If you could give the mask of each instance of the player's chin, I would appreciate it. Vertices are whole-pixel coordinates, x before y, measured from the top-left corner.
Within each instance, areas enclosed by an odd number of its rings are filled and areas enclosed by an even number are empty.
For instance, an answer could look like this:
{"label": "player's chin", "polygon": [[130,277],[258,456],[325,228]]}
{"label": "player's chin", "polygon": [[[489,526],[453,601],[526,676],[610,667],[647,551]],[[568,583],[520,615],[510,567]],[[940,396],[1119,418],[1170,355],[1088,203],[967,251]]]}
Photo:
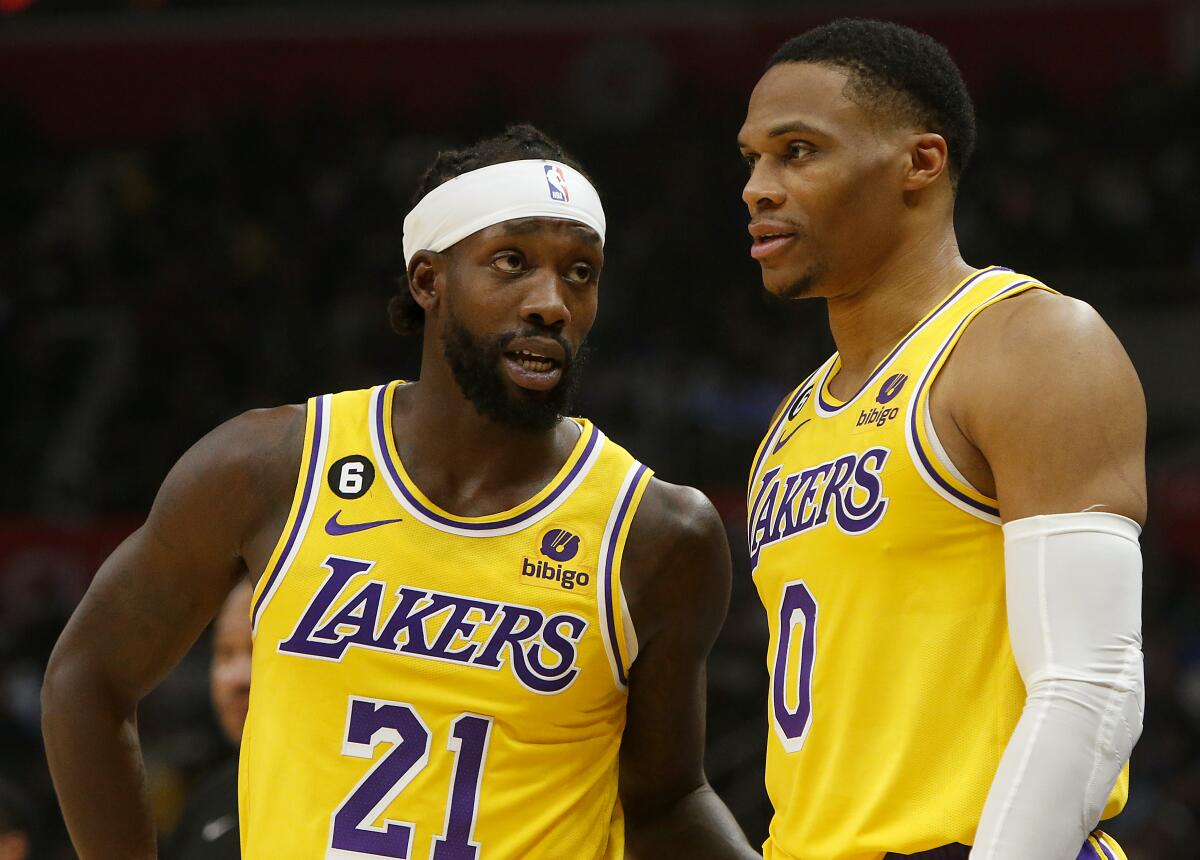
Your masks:
{"label": "player's chin", "polygon": [[820,262],[811,258],[807,258],[802,261],[793,260],[781,261],[770,267],[764,265],[762,269],[763,286],[767,292],[782,300],[798,299],[820,295],[821,285],[826,269]]}
{"label": "player's chin", "polygon": [[805,294],[803,287],[797,288],[798,284],[805,284],[807,280],[803,272],[792,267],[788,269],[776,269],[769,271],[763,270],[763,286],[766,291],[778,299],[789,299],[796,298]]}

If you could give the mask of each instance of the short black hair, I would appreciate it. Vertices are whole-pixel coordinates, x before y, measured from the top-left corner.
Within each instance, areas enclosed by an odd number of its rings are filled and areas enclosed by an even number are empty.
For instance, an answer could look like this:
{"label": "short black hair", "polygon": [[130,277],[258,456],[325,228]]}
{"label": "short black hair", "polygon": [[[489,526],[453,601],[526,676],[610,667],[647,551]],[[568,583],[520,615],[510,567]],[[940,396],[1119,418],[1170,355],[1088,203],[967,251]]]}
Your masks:
{"label": "short black hair", "polygon": [[917,122],[943,137],[948,145],[950,180],[956,185],[974,150],[976,139],[974,108],[961,73],[944,46],[929,36],[899,24],[876,20],[843,18],[812,29],[785,42],[768,60],[767,69],[786,62],[808,62],[839,67],[850,73],[848,96],[860,104]]}
{"label": "short black hair", "polygon": [[[465,173],[495,164],[526,159],[546,159],[561,162],[588,176],[578,162],[544,132],[529,123],[512,124],[499,134],[479,141],[467,148],[439,151],[433,161],[420,177],[412,202],[414,207],[432,190],[449,180]],[[388,311],[392,328],[402,336],[419,333],[424,327],[424,311],[411,295],[406,272],[399,278],[397,293],[389,300]]]}

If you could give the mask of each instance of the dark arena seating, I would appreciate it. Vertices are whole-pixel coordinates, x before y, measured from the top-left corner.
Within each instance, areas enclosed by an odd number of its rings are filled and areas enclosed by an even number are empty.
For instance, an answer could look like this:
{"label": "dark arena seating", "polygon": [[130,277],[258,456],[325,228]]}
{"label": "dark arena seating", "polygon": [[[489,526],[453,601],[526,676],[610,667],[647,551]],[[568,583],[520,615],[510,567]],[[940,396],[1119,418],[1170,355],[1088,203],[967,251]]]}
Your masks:
{"label": "dark arena seating", "polygon": [[[708,775],[754,843],[764,839],[770,811],[762,784],[765,620],[745,560],[745,472],[775,406],[832,348],[820,305],[788,306],[767,299],[748,249],[741,190],[746,170],[734,143],[748,93],[771,50],[793,32],[844,12],[892,17],[937,36],[959,61],[977,104],[980,145],[960,187],[956,220],[966,260],[1025,270],[1097,307],[1122,339],[1141,375],[1149,405],[1150,520],[1145,533],[1144,639],[1148,687],[1145,732],[1133,755],[1131,802],[1108,827],[1133,860],[1191,857],[1200,835],[1200,360],[1200,37],[1200,15],[1188,4],[1123,2],[993,3],[981,11],[947,12],[945,4],[825,3],[822,15],[805,4],[767,4],[753,14],[740,4],[535,3],[515,4],[0,0],[0,359],[8,405],[0,434],[0,777],[23,791],[36,819],[32,858],[71,858],[41,749],[38,691],[51,646],[98,563],[143,517],[167,469],[194,440],[237,412],[414,374],[418,346],[389,330],[385,307],[404,265],[399,236],[419,171],[437,150],[527,119],[542,126],[587,166],[605,200],[609,227],[600,309],[578,408],[668,480],[702,487],[722,511],[734,553],[734,586],[729,618],[710,661]],[[192,780],[226,753],[208,702],[204,643],[143,705],[140,722],[154,807],[168,833]]]}

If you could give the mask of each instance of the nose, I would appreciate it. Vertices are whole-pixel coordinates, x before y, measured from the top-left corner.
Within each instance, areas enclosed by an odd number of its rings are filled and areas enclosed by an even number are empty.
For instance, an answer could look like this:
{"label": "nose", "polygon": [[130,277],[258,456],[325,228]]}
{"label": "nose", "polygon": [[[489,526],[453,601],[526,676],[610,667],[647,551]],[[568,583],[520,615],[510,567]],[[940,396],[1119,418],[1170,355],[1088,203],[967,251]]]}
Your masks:
{"label": "nose", "polygon": [[560,279],[555,273],[548,271],[543,275],[531,280],[521,306],[521,317],[523,322],[547,328],[563,329],[571,320],[571,312],[567,299],[567,289]]}
{"label": "nose", "polygon": [[777,208],[783,204],[786,195],[779,181],[778,173],[766,156],[758,158],[744,187],[742,195],[743,200],[752,214],[759,211]]}

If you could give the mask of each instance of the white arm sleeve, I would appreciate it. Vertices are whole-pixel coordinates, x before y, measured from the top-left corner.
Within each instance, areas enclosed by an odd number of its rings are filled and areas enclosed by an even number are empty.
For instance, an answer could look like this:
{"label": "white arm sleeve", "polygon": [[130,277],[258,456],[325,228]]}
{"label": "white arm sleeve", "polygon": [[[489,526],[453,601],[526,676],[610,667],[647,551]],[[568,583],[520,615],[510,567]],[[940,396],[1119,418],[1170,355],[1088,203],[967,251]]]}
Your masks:
{"label": "white arm sleeve", "polygon": [[1102,511],[1029,517],[1004,524],[1007,612],[1013,652],[1027,691],[1025,708],[1004,753],[989,792],[970,856],[974,860],[1073,860],[1098,820],[1117,778],[1141,732],[1144,698],[1141,644],[1141,561],[1138,524],[1124,517]]}

